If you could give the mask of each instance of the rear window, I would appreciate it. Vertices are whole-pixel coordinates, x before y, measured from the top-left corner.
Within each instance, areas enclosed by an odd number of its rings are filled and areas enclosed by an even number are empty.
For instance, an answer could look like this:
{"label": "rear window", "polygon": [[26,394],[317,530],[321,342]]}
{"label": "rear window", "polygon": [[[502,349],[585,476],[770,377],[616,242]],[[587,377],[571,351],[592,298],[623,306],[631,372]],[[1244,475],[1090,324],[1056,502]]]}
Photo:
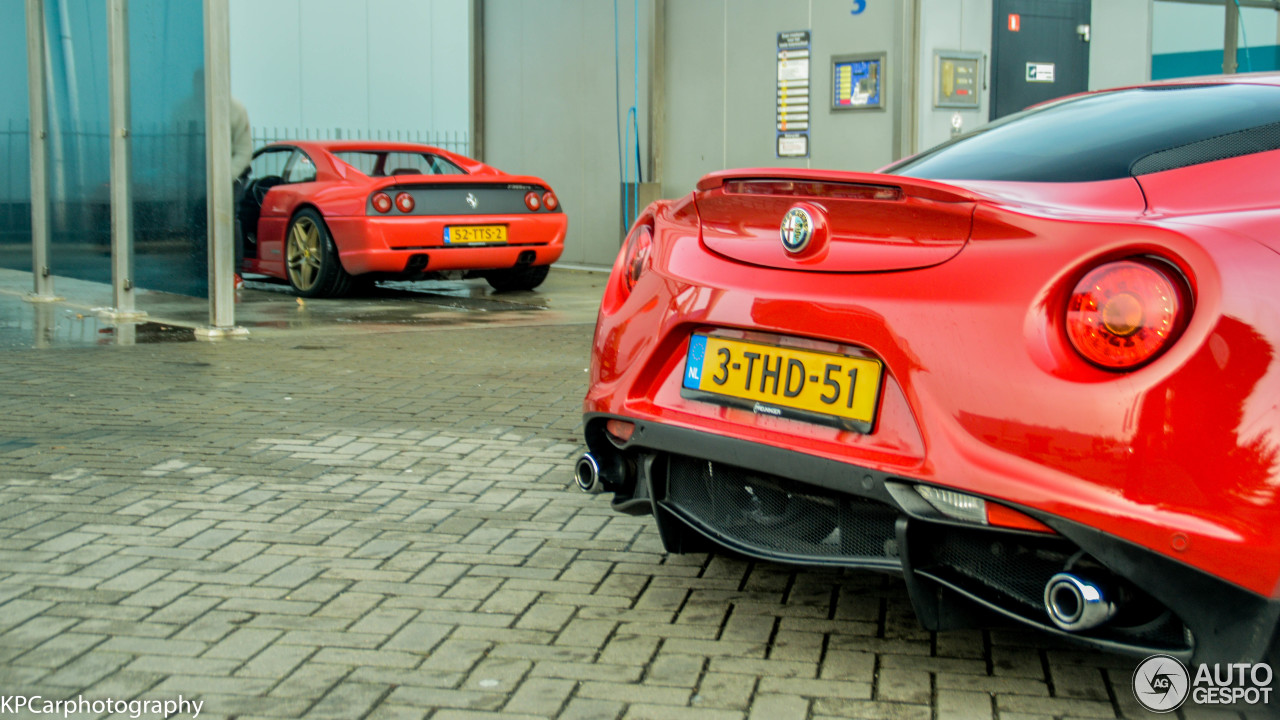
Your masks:
{"label": "rear window", "polygon": [[1141,88],[1080,97],[1011,115],[889,168],[887,172],[918,178],[1043,182],[1075,182],[1105,180],[1144,174],[1262,151],[1280,149],[1280,87],[1238,84]]}
{"label": "rear window", "polygon": [[467,174],[460,167],[441,157],[433,154],[395,151],[340,151],[333,153],[336,157],[366,175],[376,177],[381,176],[407,174],[438,175],[456,175]]}

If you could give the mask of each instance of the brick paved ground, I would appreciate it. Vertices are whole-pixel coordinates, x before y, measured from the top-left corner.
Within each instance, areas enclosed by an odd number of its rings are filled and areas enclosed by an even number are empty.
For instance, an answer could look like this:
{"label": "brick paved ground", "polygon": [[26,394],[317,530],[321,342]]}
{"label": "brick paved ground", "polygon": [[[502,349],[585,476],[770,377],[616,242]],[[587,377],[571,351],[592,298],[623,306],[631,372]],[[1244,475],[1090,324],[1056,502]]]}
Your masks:
{"label": "brick paved ground", "polygon": [[[1128,688],[1135,660],[1063,647],[1033,633],[926,633],[919,629],[898,579],[872,574],[803,570],[716,556],[666,556],[649,519],[615,515],[604,498],[568,491],[572,462],[580,451],[578,429],[589,325],[432,329],[413,332],[274,334],[245,341],[3,351],[0,361],[0,695],[204,700],[201,718],[492,718],[777,720],[835,718],[1106,718],[1143,716]],[[1181,712],[1182,717],[1242,717]]]}

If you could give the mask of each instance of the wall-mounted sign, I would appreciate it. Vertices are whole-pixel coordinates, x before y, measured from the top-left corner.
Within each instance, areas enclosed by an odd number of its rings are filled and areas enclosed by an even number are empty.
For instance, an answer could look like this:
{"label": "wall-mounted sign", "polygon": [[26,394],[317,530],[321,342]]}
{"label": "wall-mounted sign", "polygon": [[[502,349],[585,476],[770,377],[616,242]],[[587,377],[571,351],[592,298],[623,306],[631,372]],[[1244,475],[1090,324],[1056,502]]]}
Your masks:
{"label": "wall-mounted sign", "polygon": [[977,109],[980,105],[980,91],[982,82],[981,61],[981,54],[974,52],[948,51],[938,51],[935,55],[935,84],[934,107],[948,107]]}
{"label": "wall-mounted sign", "polygon": [[831,108],[837,110],[884,108],[884,72],[886,68],[886,56],[883,52],[872,54],[832,56],[832,69],[833,87]]}
{"label": "wall-mounted sign", "polygon": [[809,157],[810,88],[809,84],[811,60],[810,30],[800,31],[778,32],[777,37],[777,62],[776,157]]}
{"label": "wall-mounted sign", "polygon": [[1032,82],[1051,83],[1055,82],[1055,63],[1036,63],[1028,62],[1026,65],[1026,82]]}

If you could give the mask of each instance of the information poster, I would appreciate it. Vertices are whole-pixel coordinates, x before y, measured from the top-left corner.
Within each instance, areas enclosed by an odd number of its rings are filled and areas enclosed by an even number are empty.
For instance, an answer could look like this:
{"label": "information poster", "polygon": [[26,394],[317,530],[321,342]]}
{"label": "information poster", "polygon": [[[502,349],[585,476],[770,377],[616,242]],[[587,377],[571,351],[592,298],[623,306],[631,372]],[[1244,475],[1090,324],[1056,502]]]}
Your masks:
{"label": "information poster", "polygon": [[832,108],[836,110],[867,109],[883,108],[885,54],[873,55],[847,55],[832,57],[832,75],[833,79]]}
{"label": "information poster", "polygon": [[810,109],[810,73],[811,61],[810,30],[781,32],[777,34],[777,64],[776,157],[808,157],[810,153],[809,147]]}

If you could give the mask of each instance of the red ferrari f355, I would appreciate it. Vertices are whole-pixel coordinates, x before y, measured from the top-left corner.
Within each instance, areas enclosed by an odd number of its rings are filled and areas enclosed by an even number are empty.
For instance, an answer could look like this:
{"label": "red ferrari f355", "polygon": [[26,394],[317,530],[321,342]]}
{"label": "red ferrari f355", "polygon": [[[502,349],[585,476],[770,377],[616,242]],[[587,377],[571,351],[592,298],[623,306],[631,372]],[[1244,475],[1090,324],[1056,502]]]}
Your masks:
{"label": "red ferrari f355", "polygon": [[712,172],[686,197],[651,204],[631,228],[608,282],[596,328],[585,407],[586,454],[576,465],[579,486],[610,491],[619,511],[654,515],[665,547],[675,553],[722,548],[778,562],[885,570],[903,575],[919,620],[931,630],[1013,623],[1099,647],[1139,654],[1166,653],[1200,662],[1237,662],[1280,657],[1280,363],[1280,75],[1189,80],[1074,96],[1010,116],[876,173],[761,168]]}
{"label": "red ferrari f355", "polygon": [[425,279],[458,276],[483,277],[497,290],[531,290],[545,279],[550,265],[561,256],[568,220],[549,184],[536,177],[510,175],[479,162],[436,147],[403,143],[360,141],[301,141],[271,144],[255,153],[238,215],[245,256],[240,270],[286,280],[303,297],[335,296],[348,292],[353,282],[387,279]]}

